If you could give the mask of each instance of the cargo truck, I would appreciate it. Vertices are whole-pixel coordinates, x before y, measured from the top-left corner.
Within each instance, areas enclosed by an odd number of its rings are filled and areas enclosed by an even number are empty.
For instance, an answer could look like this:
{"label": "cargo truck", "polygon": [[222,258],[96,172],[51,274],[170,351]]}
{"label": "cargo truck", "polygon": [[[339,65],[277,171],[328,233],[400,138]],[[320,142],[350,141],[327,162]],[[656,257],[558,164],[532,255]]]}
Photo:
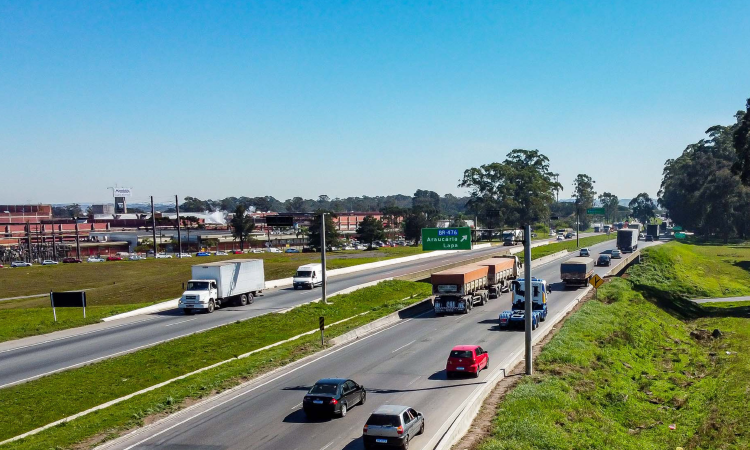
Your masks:
{"label": "cargo truck", "polygon": [[659,238],[659,224],[648,224],[646,230],[646,235],[648,236],[652,236],[653,240],[658,240]]}
{"label": "cargo truck", "polygon": [[488,285],[487,289],[489,294],[490,299],[499,297],[502,292],[506,292],[510,290],[510,282],[520,276],[521,266],[517,256],[498,256],[475,263],[477,265],[488,266]]}
{"label": "cargo truck", "polygon": [[639,230],[627,228],[624,228],[617,231],[616,244],[617,248],[623,252],[632,252],[637,249],[638,243]]}
{"label": "cargo truck", "polygon": [[486,303],[489,297],[489,293],[487,289],[489,268],[481,265],[467,265],[437,272],[430,275],[434,298],[434,312],[439,315],[447,313],[468,313],[476,305],[482,305]]}
{"label": "cargo truck", "polygon": [[[512,300],[512,309],[504,311],[499,315],[499,325],[500,329],[506,329],[512,326],[523,326],[525,322],[525,279],[519,279],[511,282]],[[546,280],[532,278],[531,284],[532,290],[531,296],[532,304],[532,329],[536,329],[541,321],[545,320],[548,312],[547,303],[547,298],[551,290],[547,284]]]}
{"label": "cargo truck", "polygon": [[253,302],[255,296],[261,293],[265,286],[263,259],[237,259],[192,266],[192,278],[187,283],[186,289],[178,303],[178,308],[183,310],[184,314],[191,314],[197,311],[213,312],[215,309],[233,304],[240,306],[244,306]]}
{"label": "cargo truck", "polygon": [[577,285],[585,286],[593,275],[595,263],[593,259],[586,257],[575,257],[563,262],[560,266],[561,279],[565,284],[566,286]]}
{"label": "cargo truck", "polygon": [[523,241],[523,230],[517,229],[515,230],[507,230],[503,232],[503,246],[512,246],[519,242]]}

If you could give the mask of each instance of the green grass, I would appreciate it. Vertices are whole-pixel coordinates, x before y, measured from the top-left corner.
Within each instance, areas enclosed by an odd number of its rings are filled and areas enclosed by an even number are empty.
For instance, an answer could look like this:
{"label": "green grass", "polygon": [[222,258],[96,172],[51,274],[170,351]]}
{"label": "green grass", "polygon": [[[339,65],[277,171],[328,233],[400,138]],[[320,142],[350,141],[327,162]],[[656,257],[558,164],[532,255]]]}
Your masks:
{"label": "green grass", "polygon": [[[577,313],[568,319],[558,334],[547,344],[538,358],[535,375],[524,379],[499,405],[491,436],[479,445],[480,450],[513,449],[649,449],[748,448],[750,444],[750,406],[747,401],[750,390],[750,308],[746,301],[736,305],[718,304],[697,305],[685,299],[685,295],[705,296],[709,293],[724,292],[730,274],[747,277],[735,271],[743,256],[730,248],[686,248],[683,243],[647,248],[643,264],[630,268],[627,279],[613,279],[599,290],[598,300],[585,303]],[[723,332],[722,338],[714,339],[708,335],[715,327]],[[705,279],[696,278],[687,266],[702,274]]]}
{"label": "green grass", "polygon": [[[576,244],[576,240],[574,239],[552,243],[547,245],[532,248],[531,251],[532,260],[565,250],[572,251],[576,250],[579,248]],[[617,238],[615,234],[608,235],[604,234],[600,235],[580,238],[580,247],[586,247]],[[523,253],[517,254],[522,262],[524,260]]]}
{"label": "green grass", "polygon": [[[72,370],[55,374],[20,385],[0,390],[0,403],[3,413],[0,417],[0,441],[62,418],[166,380],[316,328],[319,316],[325,316],[328,324],[369,310],[369,313],[328,329],[325,336],[329,339],[430,296],[430,285],[401,281],[388,281],[350,294],[334,297],[332,306],[315,303],[299,307],[283,314],[269,314],[201,333],[197,342],[195,336],[182,338],[133,353]],[[63,448],[97,434],[138,424],[146,416],[176,405],[185,398],[198,398],[216,389],[223,389],[318,350],[314,336],[272,349],[186,379],[26,439],[18,448]]]}

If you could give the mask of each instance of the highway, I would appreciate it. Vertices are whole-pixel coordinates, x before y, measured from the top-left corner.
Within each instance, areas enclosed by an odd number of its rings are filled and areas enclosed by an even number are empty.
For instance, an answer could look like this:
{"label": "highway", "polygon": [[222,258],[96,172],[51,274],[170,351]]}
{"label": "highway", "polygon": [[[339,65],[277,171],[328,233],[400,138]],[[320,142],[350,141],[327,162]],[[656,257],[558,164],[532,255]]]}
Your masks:
{"label": "highway", "polygon": [[[186,316],[175,310],[81,328],[80,332],[68,331],[61,339],[58,334],[0,343],[0,389],[47,374],[129,352],[167,340],[271,312],[285,309],[320,298],[320,289],[308,290],[297,290],[287,287],[267,291],[252,304],[245,307],[228,307],[219,309],[212,314],[197,314],[193,316]],[[450,254],[444,256],[407,262],[330,278],[328,284],[328,292],[333,293],[354,286],[377,280],[405,275],[480,256],[487,256],[512,247],[491,247]]]}
{"label": "highway", "polygon": [[[223,449],[354,450],[363,448],[361,437],[362,427],[370,413],[381,404],[401,404],[413,407],[426,415],[426,431],[411,442],[411,449],[433,449],[464,400],[481,387],[490,374],[505,367],[504,362],[523,349],[524,339],[522,330],[500,331],[497,326],[498,312],[510,308],[510,294],[504,294],[486,305],[475,308],[467,315],[437,317],[430,311],[354,342],[334,348],[298,362],[180,412],[100,447],[104,449]],[[367,404],[351,408],[346,417],[308,421],[301,409],[301,401],[307,389],[317,380],[326,377],[350,378],[366,387]],[[490,353],[490,367],[477,378],[447,379],[443,368],[450,349],[456,344],[479,344]],[[580,293],[580,289],[564,289],[559,277],[559,264],[568,257],[534,268],[533,276],[546,279],[553,288],[548,304],[549,316],[537,332],[552,326],[551,320],[563,311]],[[614,247],[614,240],[591,247],[592,256]],[[596,273],[603,274],[610,268],[597,266]],[[639,248],[650,245],[641,241]]]}

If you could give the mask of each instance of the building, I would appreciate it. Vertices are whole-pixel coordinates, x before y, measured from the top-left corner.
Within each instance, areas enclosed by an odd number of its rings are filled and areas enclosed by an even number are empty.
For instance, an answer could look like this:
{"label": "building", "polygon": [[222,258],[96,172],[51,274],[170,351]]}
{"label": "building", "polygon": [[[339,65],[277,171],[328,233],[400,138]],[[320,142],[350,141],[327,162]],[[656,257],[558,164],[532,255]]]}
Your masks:
{"label": "building", "polygon": [[100,204],[98,205],[91,205],[92,214],[97,215],[115,215],[115,208],[113,204]]}
{"label": "building", "polygon": [[15,224],[38,223],[52,219],[52,206],[48,204],[40,204],[36,205],[0,205],[0,224]]}

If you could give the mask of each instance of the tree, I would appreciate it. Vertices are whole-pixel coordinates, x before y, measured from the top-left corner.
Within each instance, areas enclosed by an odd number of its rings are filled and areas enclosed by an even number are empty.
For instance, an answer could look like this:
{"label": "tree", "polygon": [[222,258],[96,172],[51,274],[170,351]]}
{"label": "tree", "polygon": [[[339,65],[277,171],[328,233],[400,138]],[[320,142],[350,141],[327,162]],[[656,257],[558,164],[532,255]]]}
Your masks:
{"label": "tree", "polygon": [[598,198],[602,206],[605,210],[605,221],[610,224],[615,221],[617,209],[619,205],[619,198],[615,195],[609,192],[605,192],[598,197]]}
{"label": "tree", "polygon": [[440,195],[433,191],[425,190],[418,189],[414,194],[412,200],[412,208],[414,208],[425,211],[428,210],[433,210],[440,211]]}
{"label": "tree", "polygon": [[197,198],[188,196],[184,198],[184,203],[180,205],[181,211],[188,212],[202,212],[210,210],[208,203]]}
{"label": "tree", "polygon": [[[549,159],[537,150],[515,149],[509,153],[503,163],[492,163],[466,170],[458,186],[470,189],[470,198],[467,202],[467,207],[487,223],[494,225],[500,223],[519,227],[526,224],[531,224],[548,219],[550,210],[549,206],[555,200],[554,191],[563,187],[553,179],[554,174],[549,171]],[[490,212],[499,210],[499,214]]]}
{"label": "tree", "polygon": [[251,217],[246,216],[246,208],[242,205],[238,205],[235,209],[233,217],[230,222],[233,237],[240,240],[240,249],[244,251],[244,244],[254,230],[255,229],[255,225]]}
{"label": "tree", "polygon": [[[462,213],[458,213],[451,219],[450,226],[453,227],[464,227],[468,226],[466,221],[467,219],[466,215]],[[476,228],[477,224],[475,224]]]}
{"label": "tree", "polygon": [[153,240],[151,239],[143,239],[140,244],[135,247],[134,251],[138,253],[145,253],[150,251],[153,250]]}
{"label": "tree", "polygon": [[285,202],[285,207],[287,212],[302,212],[304,205],[304,200],[300,197],[295,197]]}
{"label": "tree", "polygon": [[385,235],[383,223],[381,220],[375,219],[372,215],[367,215],[359,224],[356,232],[363,241],[368,243],[369,249],[372,249],[372,243],[377,240],[385,239]]}
{"label": "tree", "polygon": [[737,160],[734,164],[732,169],[735,174],[739,174],[742,182],[746,185],[750,184],[750,99],[747,99],[746,106],[746,111],[738,111],[736,115],[737,123],[733,132],[733,145],[737,155]]}
{"label": "tree", "polygon": [[68,216],[68,217],[73,218],[80,217],[84,215],[83,211],[80,205],[76,203],[72,204],[65,206]]}
{"label": "tree", "polygon": [[656,209],[656,204],[647,193],[640,193],[629,202],[629,206],[632,210],[632,214],[640,223],[645,224],[649,223],[652,218],[656,217],[655,211]]}
{"label": "tree", "polygon": [[308,229],[309,245],[316,251],[320,251],[321,245],[321,217],[324,212],[325,214],[325,237],[326,247],[340,246],[341,242],[340,235],[337,229],[334,219],[336,215],[328,211],[317,211],[314,216]]}
{"label": "tree", "polygon": [[586,212],[587,209],[592,207],[596,194],[594,187],[595,181],[589,176],[585,174],[579,174],[575,179],[573,185],[573,198],[575,199],[576,211],[578,219],[581,223],[581,229],[585,229],[589,228],[589,221]]}
{"label": "tree", "polygon": [[422,228],[430,228],[436,226],[435,222],[430,221],[426,214],[420,211],[415,211],[411,210],[406,216],[403,221],[404,235],[407,240],[415,241],[415,243],[420,241]]}

